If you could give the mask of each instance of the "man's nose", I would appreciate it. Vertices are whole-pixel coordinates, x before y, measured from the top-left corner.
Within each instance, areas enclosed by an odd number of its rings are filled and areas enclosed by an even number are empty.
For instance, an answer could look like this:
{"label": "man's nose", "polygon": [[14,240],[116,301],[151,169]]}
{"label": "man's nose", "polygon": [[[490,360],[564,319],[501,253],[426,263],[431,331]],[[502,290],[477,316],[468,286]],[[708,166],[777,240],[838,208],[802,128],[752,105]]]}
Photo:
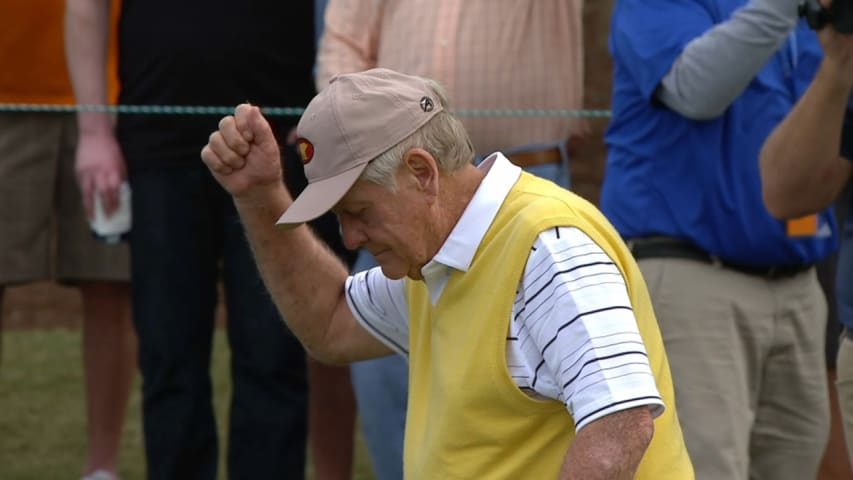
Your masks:
{"label": "man's nose", "polygon": [[354,250],[361,246],[366,241],[366,237],[356,221],[342,217],[339,219],[341,235],[344,245],[347,249]]}

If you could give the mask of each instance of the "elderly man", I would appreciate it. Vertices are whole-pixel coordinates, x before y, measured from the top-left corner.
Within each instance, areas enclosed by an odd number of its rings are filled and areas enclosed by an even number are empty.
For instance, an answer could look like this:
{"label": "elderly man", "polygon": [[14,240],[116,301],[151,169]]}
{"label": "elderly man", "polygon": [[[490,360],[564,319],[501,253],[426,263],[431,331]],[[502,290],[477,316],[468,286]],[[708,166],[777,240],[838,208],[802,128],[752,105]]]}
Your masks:
{"label": "elderly man", "polygon": [[[685,479],[694,477],[676,415],[669,369],[646,288],[632,257],[608,222],[591,204],[545,180],[524,173],[497,153],[475,168],[471,144],[460,122],[448,112],[444,93],[434,82],[384,69],[339,76],[310,103],[296,130],[309,185],[295,201],[283,185],[277,144],[258,108],[242,104],[212,135],[201,156],[217,180],[233,196],[267,287],[290,326],[313,356],[336,364],[399,352],[409,359],[410,391],[404,458],[405,478]],[[348,278],[346,267],[302,224],[331,209],[338,215],[347,247],[366,247],[381,265]]]}

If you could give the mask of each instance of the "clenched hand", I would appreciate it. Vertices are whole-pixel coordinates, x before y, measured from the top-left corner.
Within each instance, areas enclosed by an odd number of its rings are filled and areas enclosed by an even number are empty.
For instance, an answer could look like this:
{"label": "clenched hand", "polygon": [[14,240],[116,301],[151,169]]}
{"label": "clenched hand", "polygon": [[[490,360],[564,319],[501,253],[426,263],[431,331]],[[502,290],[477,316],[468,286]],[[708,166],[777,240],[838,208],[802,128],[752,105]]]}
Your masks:
{"label": "clenched hand", "polygon": [[201,151],[202,159],[220,185],[237,200],[245,202],[261,203],[275,192],[283,189],[282,172],[279,148],[269,124],[256,106],[242,104],[236,107],[234,116],[226,116],[220,121],[218,130],[210,135],[208,143]]}

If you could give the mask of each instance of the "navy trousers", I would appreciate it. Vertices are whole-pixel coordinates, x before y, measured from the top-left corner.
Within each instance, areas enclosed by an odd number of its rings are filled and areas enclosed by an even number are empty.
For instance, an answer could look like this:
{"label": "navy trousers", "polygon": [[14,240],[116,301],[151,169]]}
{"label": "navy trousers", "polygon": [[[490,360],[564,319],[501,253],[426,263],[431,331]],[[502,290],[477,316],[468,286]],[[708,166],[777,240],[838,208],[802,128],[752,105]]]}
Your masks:
{"label": "navy trousers", "polygon": [[130,235],[134,323],[139,337],[139,360],[143,383],[143,419],[148,479],[215,479],[217,475],[218,443],[211,394],[210,361],[218,280],[222,279],[225,295],[232,389],[229,409],[227,453],[228,479],[268,478],[289,479],[304,478],[306,445],[307,393],[304,349],[284,325],[260,277],[232,201],[199,160],[185,167],[131,170],[133,227]]}

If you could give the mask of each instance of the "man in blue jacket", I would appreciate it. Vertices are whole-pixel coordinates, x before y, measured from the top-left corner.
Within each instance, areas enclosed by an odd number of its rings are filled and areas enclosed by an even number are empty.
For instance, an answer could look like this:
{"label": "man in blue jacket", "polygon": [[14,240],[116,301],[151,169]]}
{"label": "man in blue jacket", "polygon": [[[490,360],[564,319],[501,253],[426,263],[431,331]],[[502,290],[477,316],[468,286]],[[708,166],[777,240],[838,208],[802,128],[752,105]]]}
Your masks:
{"label": "man in blue jacket", "polygon": [[836,227],[829,209],[785,222],[770,215],[762,201],[758,164],[759,150],[772,129],[784,118],[811,82],[822,56],[816,34],[797,18],[798,0],[618,0],[614,9],[610,39],[614,63],[613,119],[606,135],[608,162],[601,207],[630,245],[648,283],[671,364],[680,418],[698,479],[814,479],[827,439],[829,421],[824,351],[826,305],[813,265],[836,248]]}

